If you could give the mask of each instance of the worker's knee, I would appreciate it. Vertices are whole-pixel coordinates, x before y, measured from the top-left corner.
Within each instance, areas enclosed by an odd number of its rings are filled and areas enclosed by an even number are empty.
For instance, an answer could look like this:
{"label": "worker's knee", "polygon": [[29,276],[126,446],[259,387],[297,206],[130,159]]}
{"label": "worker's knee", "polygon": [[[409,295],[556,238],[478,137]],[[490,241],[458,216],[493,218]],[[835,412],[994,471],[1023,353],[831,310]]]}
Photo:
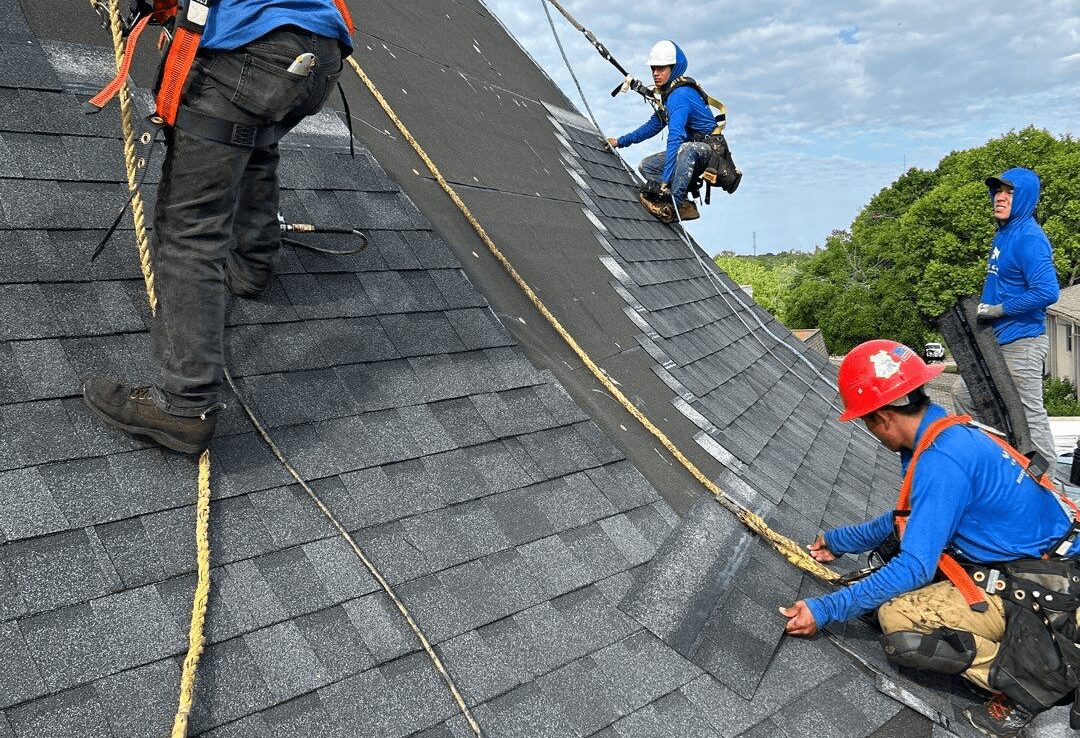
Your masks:
{"label": "worker's knee", "polygon": [[941,627],[927,633],[910,630],[901,630],[885,633],[881,638],[886,657],[889,661],[902,666],[950,674],[959,674],[970,667],[976,655],[976,643],[974,635],[968,632]]}
{"label": "worker's knee", "polygon": [[877,614],[880,626],[886,634],[899,631],[911,630],[914,624],[914,620],[905,601],[898,597],[881,605],[878,610]]}

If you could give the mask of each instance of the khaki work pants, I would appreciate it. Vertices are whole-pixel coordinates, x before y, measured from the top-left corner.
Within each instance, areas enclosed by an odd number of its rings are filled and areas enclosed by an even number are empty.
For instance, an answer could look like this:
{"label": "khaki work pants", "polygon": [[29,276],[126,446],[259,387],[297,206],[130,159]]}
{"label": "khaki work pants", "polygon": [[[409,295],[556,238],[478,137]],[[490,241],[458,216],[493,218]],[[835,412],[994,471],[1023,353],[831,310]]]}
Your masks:
{"label": "khaki work pants", "polygon": [[949,581],[941,581],[898,596],[879,607],[878,616],[881,627],[886,634],[903,631],[930,632],[940,627],[969,632],[975,636],[976,655],[971,665],[962,675],[985,690],[992,691],[988,681],[990,667],[998,653],[1000,643],[1004,637],[1005,621],[1002,602],[999,596],[987,595],[988,609],[981,613],[972,610],[956,587]]}

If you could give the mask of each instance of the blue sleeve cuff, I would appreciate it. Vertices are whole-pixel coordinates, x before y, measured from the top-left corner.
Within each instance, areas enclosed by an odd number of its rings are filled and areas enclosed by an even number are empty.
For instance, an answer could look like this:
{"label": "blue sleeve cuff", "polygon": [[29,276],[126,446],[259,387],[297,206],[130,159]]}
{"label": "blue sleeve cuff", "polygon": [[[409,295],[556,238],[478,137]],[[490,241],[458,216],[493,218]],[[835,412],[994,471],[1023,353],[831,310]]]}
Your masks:
{"label": "blue sleeve cuff", "polygon": [[804,601],[814,617],[816,626],[820,630],[831,622],[828,618],[820,601],[815,598],[811,598]]}

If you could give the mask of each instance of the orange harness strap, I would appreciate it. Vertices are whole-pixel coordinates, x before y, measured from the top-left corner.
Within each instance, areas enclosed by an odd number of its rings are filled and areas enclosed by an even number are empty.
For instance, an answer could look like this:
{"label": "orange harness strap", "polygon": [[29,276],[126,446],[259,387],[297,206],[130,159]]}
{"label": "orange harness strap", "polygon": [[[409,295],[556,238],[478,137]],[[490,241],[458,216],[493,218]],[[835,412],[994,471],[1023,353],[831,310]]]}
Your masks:
{"label": "orange harness strap", "polygon": [[151,19],[149,15],[138,21],[127,38],[121,64],[114,78],[99,92],[84,105],[84,113],[95,113],[100,111],[119,91],[128,77],[130,66],[139,36]]}
{"label": "orange harness strap", "polygon": [[355,27],[349,10],[344,0],[334,0],[335,5],[341,15],[350,36],[355,33]]}
{"label": "orange harness strap", "polygon": [[[916,464],[921,455],[933,442],[940,433],[950,427],[969,423],[972,417],[963,415],[950,415],[931,424],[924,432],[913,454],[900,489],[896,507],[896,513],[906,513],[910,511],[910,496]],[[967,573],[953,557],[947,553],[943,553],[938,562],[938,568],[952,582],[972,609],[978,611],[985,611],[988,607],[983,590],[975,584]],[[907,521],[907,515],[899,514],[895,518],[898,535],[902,538]]]}
{"label": "orange harness strap", "polygon": [[[940,419],[929,426],[924,432],[914,452],[901,486],[896,509],[897,513],[906,513],[910,511],[910,496],[916,462],[924,450],[929,447],[941,432],[952,426],[971,423],[971,416],[955,415]],[[983,612],[986,608],[985,592],[974,583],[964,568],[949,554],[943,553],[938,563],[938,567],[942,572],[958,589],[972,609]],[[985,434],[1007,453],[1026,471],[1030,464],[1030,460],[1009,444],[1004,438],[984,430]],[[1055,487],[1048,474],[1043,474],[1038,483],[1073,510],[1074,517],[1080,518],[1080,508]],[[898,534],[902,537],[907,521],[906,514],[898,514],[895,518]]]}

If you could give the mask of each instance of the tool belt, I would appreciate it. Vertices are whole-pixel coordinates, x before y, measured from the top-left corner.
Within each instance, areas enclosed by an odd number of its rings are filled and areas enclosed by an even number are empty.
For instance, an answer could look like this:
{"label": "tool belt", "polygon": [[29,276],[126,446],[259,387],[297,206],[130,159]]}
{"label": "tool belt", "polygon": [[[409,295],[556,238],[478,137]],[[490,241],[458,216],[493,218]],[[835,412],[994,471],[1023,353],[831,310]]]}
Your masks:
{"label": "tool belt", "polygon": [[708,163],[701,173],[694,177],[689,190],[696,197],[700,196],[700,188],[703,181],[706,187],[705,202],[710,203],[711,187],[716,186],[730,194],[735,192],[741,180],[741,173],[735,165],[728,145],[722,132],[716,131],[709,134],[693,133],[688,135],[688,141],[703,143],[710,145],[711,153]]}
{"label": "tool belt", "polygon": [[990,567],[970,566],[971,578],[985,590],[1001,597],[1005,614],[1005,634],[989,673],[989,684],[1032,713],[1039,713],[1057,704],[1072,702],[1070,724],[1073,729],[1080,729],[1080,695],[1076,689],[1080,684],[1080,630],[1076,622],[1076,612],[1080,604],[1080,561],[1073,559],[1023,559]]}

